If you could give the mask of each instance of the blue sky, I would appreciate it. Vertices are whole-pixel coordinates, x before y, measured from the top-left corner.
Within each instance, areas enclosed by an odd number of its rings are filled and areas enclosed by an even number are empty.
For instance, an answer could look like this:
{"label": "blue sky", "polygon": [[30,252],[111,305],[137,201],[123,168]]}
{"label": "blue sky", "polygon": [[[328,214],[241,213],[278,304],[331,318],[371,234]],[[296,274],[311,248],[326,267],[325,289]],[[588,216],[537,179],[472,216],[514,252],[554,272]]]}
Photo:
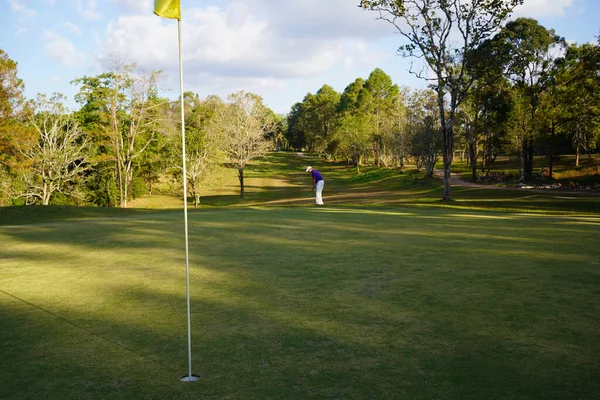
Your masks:
{"label": "blue sky", "polygon": [[[422,88],[427,84],[409,73],[410,61],[397,55],[395,50],[401,43],[401,38],[388,23],[375,20],[376,14],[358,9],[356,0],[181,0],[182,5],[185,89],[205,96],[215,94],[225,98],[228,94],[241,90],[251,91],[263,96],[265,103],[278,113],[287,113],[292,105],[303,98],[307,92],[315,92],[325,83],[341,91],[357,77],[366,78],[373,69],[379,67],[389,74],[396,84]],[[77,89],[69,82],[85,75],[96,75],[106,70],[106,58],[112,54],[135,62],[142,70],[164,70],[161,86],[168,97],[178,97],[178,67],[176,21],[159,19],[152,14],[153,0],[0,0],[0,47],[18,64],[19,76],[25,83],[27,97],[32,98],[38,93],[60,92],[72,99]],[[525,16],[538,19],[540,23],[570,41],[580,43],[595,41],[600,32],[600,3],[596,0],[525,0],[524,5],[517,9],[513,17]]]}

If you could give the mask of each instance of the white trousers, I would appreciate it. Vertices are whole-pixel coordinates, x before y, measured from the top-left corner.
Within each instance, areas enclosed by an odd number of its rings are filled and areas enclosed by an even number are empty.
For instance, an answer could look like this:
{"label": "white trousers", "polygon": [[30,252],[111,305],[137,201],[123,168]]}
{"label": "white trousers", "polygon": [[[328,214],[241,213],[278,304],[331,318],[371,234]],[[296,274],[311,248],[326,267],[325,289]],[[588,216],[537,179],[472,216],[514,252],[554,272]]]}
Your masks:
{"label": "white trousers", "polygon": [[322,198],[322,193],[324,185],[324,180],[321,180],[316,183],[316,204],[321,205],[323,205],[324,204]]}

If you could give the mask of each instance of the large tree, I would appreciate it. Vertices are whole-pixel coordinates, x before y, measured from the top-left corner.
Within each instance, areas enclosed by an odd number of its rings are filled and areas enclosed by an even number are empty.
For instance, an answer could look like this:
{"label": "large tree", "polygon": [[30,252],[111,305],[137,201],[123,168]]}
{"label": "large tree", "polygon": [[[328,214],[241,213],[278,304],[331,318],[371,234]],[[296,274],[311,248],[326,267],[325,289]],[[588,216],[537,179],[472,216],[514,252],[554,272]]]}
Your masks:
{"label": "large tree", "polygon": [[[197,208],[200,203],[200,192],[201,188],[209,183],[210,173],[214,168],[218,161],[218,138],[211,134],[208,129],[216,115],[221,112],[225,105],[219,97],[215,96],[209,96],[205,101],[201,101],[197,96],[186,107],[185,115],[186,137],[186,158],[188,189],[194,200],[194,207]],[[177,156],[176,159],[181,159],[181,145],[175,146]]]}
{"label": "large tree", "polygon": [[366,114],[372,116],[373,123],[371,132],[372,136],[372,145],[376,165],[387,165],[390,157],[390,148],[392,143],[393,133],[395,127],[393,115],[395,110],[396,102],[399,101],[399,88],[383,70],[377,68],[371,72],[359,94],[358,101],[361,111]]}
{"label": "large tree", "polygon": [[23,170],[23,180],[27,189],[18,197],[24,197],[28,203],[40,203],[47,206],[55,193],[61,193],[70,196],[81,197],[79,185],[82,179],[83,173],[89,166],[88,162],[89,158],[88,143],[78,122],[64,106],[65,100],[64,96],[56,94],[49,98],[40,94],[34,106],[35,113],[29,121],[36,133],[32,146],[27,146],[21,151],[27,162],[27,168]]}
{"label": "large tree", "polygon": [[551,74],[553,63],[560,46],[564,45],[564,40],[555,34],[554,30],[548,30],[533,19],[527,18],[519,18],[508,23],[486,46],[490,46],[496,54],[494,61],[504,67],[506,76],[513,82],[520,100],[520,111],[517,115],[518,119],[513,136],[518,142],[521,163],[520,174],[521,181],[530,181],[533,176],[533,161],[536,138],[544,127],[541,123],[544,118],[538,118],[538,114],[543,97],[552,83]]}
{"label": "large tree", "polygon": [[157,95],[157,79],[161,72],[136,73],[134,63],[127,63],[120,59],[114,58],[110,67],[111,71],[99,75],[95,77],[84,77],[73,82],[81,86],[80,91],[76,97],[78,101],[87,111],[86,122],[95,124],[100,133],[103,149],[108,151],[114,163],[114,175],[116,180],[119,196],[119,204],[121,208],[126,208],[131,194],[135,163],[154,140],[157,129],[158,119],[158,108],[161,103]]}
{"label": "large tree", "polygon": [[240,196],[243,200],[245,194],[244,173],[247,163],[253,159],[263,156],[272,149],[272,142],[266,134],[273,129],[275,124],[274,113],[263,104],[261,97],[253,93],[241,91],[228,96],[229,104],[225,107],[218,108],[210,128],[213,133],[217,135],[217,141],[230,166],[237,170],[240,187]]}
{"label": "large tree", "polygon": [[522,4],[523,0],[360,0],[359,7],[379,12],[379,18],[392,24],[408,42],[399,49],[406,54],[423,59],[432,74],[432,78],[428,78],[425,72],[415,72],[418,76],[430,80],[437,94],[438,110],[441,124],[444,170],[444,200],[451,200],[450,172],[453,155],[454,127],[457,110],[468,94],[472,83],[475,78],[469,71],[469,54],[498,29],[517,5]]}

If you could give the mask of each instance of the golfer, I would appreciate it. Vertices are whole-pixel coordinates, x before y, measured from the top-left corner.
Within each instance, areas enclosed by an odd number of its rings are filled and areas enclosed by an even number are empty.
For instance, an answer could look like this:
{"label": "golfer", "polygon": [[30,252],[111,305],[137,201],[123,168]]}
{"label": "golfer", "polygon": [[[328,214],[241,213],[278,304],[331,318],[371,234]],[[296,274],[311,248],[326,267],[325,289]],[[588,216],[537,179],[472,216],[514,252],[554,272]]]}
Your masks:
{"label": "golfer", "polygon": [[322,191],[324,186],[324,180],[321,174],[310,166],[307,166],[306,171],[307,173],[311,173],[313,181],[313,190],[317,189],[316,190],[316,205],[323,205],[322,195]]}

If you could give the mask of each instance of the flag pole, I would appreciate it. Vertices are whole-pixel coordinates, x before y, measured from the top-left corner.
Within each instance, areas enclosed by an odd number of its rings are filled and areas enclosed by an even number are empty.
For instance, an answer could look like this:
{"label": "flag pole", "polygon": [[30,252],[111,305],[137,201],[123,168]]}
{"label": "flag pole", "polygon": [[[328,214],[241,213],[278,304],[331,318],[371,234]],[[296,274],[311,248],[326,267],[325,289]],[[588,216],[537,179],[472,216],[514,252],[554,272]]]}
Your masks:
{"label": "flag pole", "polygon": [[183,185],[184,213],[185,241],[185,254],[186,276],[186,293],[187,315],[188,363],[188,374],[181,379],[182,382],[188,382],[197,381],[199,377],[192,375],[191,331],[191,318],[190,295],[189,253],[188,234],[187,189],[187,176],[186,159],[185,136],[184,90],[183,81],[183,65],[182,54],[181,21],[178,17],[177,22],[178,32],[179,62],[180,88],[181,127],[182,147]]}

